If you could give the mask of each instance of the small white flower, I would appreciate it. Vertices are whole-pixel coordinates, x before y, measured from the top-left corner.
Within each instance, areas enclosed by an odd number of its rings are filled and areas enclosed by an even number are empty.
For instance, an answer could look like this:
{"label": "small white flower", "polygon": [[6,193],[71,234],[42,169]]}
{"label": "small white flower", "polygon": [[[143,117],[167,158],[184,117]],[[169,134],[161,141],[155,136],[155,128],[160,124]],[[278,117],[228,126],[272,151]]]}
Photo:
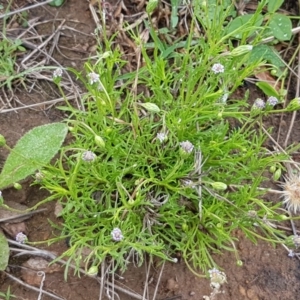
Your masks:
{"label": "small white flower", "polygon": [[122,231],[118,228],[114,228],[111,233],[112,239],[115,241],[120,241],[125,237],[122,235]]}
{"label": "small white flower", "polygon": [[90,84],[93,84],[99,82],[100,78],[99,74],[97,74],[93,72],[92,72],[87,75],[87,76],[90,82]]}
{"label": "small white flower", "polygon": [[222,64],[218,63],[217,63],[213,65],[211,69],[214,74],[224,73],[225,68],[224,67]]}
{"label": "small white flower", "polygon": [[253,106],[253,107],[257,109],[261,109],[265,108],[265,103],[262,99],[258,98],[257,98],[254,103]]}
{"label": "small white flower", "polygon": [[188,141],[181,142],[180,145],[182,150],[186,153],[190,154],[193,150],[194,146],[191,142],[187,140]]}
{"label": "small white flower", "polygon": [[16,235],[15,239],[18,243],[23,244],[28,240],[27,236],[21,232],[20,232]]}
{"label": "small white flower", "polygon": [[97,156],[91,151],[85,151],[82,155],[82,159],[87,162],[91,162],[95,160]]}
{"label": "small white flower", "polygon": [[165,141],[166,139],[167,141],[167,134],[163,132],[158,132],[156,137],[161,143]]}
{"label": "small white flower", "polygon": [[61,77],[63,72],[61,68],[56,68],[58,69],[54,70],[53,74],[53,78],[56,78]]}
{"label": "small white flower", "polygon": [[267,104],[271,106],[275,106],[279,102],[277,98],[273,96],[270,96],[267,101]]}

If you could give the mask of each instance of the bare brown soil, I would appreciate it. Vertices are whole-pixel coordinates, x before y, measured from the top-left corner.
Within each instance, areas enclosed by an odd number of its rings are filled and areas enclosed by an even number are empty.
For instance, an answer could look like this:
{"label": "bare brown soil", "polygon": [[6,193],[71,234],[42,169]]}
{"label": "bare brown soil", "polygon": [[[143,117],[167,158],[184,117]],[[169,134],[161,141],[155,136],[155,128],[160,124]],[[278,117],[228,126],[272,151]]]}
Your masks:
{"label": "bare brown soil", "polygon": [[[289,258],[285,249],[279,245],[275,247],[264,241],[260,241],[255,245],[245,238],[240,232],[236,232],[236,244],[243,266],[237,266],[235,254],[227,252],[214,258],[227,275],[227,282],[222,288],[223,293],[218,295],[215,299],[226,300],[268,300],[272,299],[287,300],[299,299],[300,289],[299,283],[300,273],[300,264],[297,258]],[[51,19],[66,19],[66,25],[78,29],[78,34],[74,31],[65,31],[58,42],[62,54],[55,50],[52,56],[65,66],[81,67],[84,58],[88,57],[95,41],[91,34],[94,30],[95,26],[88,8],[88,2],[80,0],[66,1],[64,6],[58,9],[47,6],[34,9],[30,13],[29,20],[38,17],[42,20]],[[178,263],[166,263],[162,274],[156,299],[179,299],[183,300],[194,299],[199,299],[211,293],[208,279],[196,277],[183,262]],[[9,145],[13,146],[18,139],[28,130],[38,125],[61,120],[65,117],[53,107],[39,107],[35,110],[29,109],[0,113],[0,133],[6,136]],[[78,277],[69,273],[68,280],[64,280],[64,271],[62,267],[57,271],[46,274],[43,290],[51,292],[64,299],[70,300],[99,299],[100,283],[93,278],[85,276]],[[50,226],[48,219],[56,223],[62,222],[54,216],[54,203],[49,203],[44,206],[48,211],[34,216],[26,222],[28,238],[30,242],[44,241],[60,233]],[[31,207],[46,196],[46,192],[24,183],[22,192],[10,189],[3,191],[4,200],[13,200]],[[116,278],[118,285],[142,294],[146,279],[145,265],[138,269],[132,264],[121,278]],[[2,274],[0,278],[0,291],[5,292],[9,286],[13,294],[19,299],[37,299],[38,293],[32,291]],[[43,94],[21,90],[15,94],[24,104],[41,103],[53,95],[51,89]],[[21,279],[21,264],[32,256],[15,258],[12,255],[7,272]],[[268,120],[269,124],[275,127],[275,134],[281,126],[281,137],[285,137],[290,116],[284,116],[282,121],[278,116]],[[161,264],[156,263],[150,270],[148,282],[151,296],[159,279]],[[44,249],[60,254],[67,249],[67,245],[64,241],[50,245],[44,244],[35,245],[40,249]],[[51,34],[52,29],[49,23],[36,29],[40,34]],[[300,140],[299,119],[293,130],[292,138],[294,142]],[[135,299],[121,292],[119,294],[120,300]],[[0,161],[5,159],[6,153],[0,149]],[[32,1],[16,1],[20,7]],[[257,94],[254,90],[250,95],[254,100]],[[18,103],[12,101],[11,106],[18,107]],[[53,299],[43,295],[42,300]],[[109,299],[105,295],[102,299]]]}

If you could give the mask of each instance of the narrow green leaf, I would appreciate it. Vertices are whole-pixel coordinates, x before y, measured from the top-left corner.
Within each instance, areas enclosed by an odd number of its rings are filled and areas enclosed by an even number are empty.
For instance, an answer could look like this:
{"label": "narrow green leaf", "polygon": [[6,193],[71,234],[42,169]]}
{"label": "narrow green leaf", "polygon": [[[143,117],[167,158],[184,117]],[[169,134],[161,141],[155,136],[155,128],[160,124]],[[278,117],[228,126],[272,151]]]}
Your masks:
{"label": "narrow green leaf", "polygon": [[7,187],[21,180],[34,173],[37,169],[50,162],[51,158],[58,152],[66,136],[68,129],[67,125],[62,123],[54,123],[40,126],[34,128],[27,133],[18,141],[16,145],[10,153],[3,167],[0,177],[0,189]]}
{"label": "narrow green leaf", "polygon": [[275,96],[273,97],[279,98],[280,96],[276,90],[274,89],[275,88],[268,83],[266,82],[259,82],[255,84],[257,85],[256,86],[261,89],[264,93],[266,95],[270,97],[271,96]]}
{"label": "narrow green leaf", "polygon": [[9,258],[9,246],[6,238],[2,232],[0,232],[0,271],[4,271],[6,268],[8,264]]}
{"label": "narrow green leaf", "polygon": [[276,38],[281,41],[286,41],[291,39],[292,35],[292,24],[290,18],[284,15],[275,13],[269,25],[274,36]]}
{"label": "narrow green leaf", "polygon": [[268,4],[268,7],[267,8],[269,13],[273,13],[278,10],[281,6],[283,4],[284,0],[270,0]]}

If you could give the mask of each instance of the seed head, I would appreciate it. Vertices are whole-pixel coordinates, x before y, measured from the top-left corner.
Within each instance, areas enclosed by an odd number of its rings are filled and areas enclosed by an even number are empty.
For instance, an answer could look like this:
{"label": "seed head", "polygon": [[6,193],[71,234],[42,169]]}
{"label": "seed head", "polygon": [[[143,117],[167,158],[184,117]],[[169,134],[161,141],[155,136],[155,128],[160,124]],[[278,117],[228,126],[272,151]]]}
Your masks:
{"label": "seed head", "polygon": [[95,83],[99,82],[100,78],[99,74],[97,74],[93,72],[92,72],[87,75],[87,76],[89,80],[91,85]]}
{"label": "seed head", "polygon": [[44,174],[40,171],[39,171],[35,174],[35,178],[37,182],[41,182],[44,178]]}
{"label": "seed head", "polygon": [[221,285],[226,282],[226,274],[223,272],[222,272],[215,268],[209,270],[210,279],[211,283],[210,284],[211,288],[216,289],[220,289]]}
{"label": "seed head", "polygon": [[23,244],[28,240],[27,236],[21,232],[19,232],[16,236],[15,238],[18,243]]}
{"label": "seed head", "polygon": [[296,248],[299,248],[300,244],[300,236],[296,235],[292,237],[294,238],[292,239],[294,244]]}
{"label": "seed head", "polygon": [[113,240],[119,242],[117,241],[121,241],[124,237],[122,234],[122,231],[118,228],[114,228],[111,233],[112,238]]}
{"label": "seed head", "polygon": [[270,96],[267,101],[267,103],[268,105],[274,107],[277,103],[278,105],[278,101],[279,102],[277,98],[273,96]]}
{"label": "seed head", "polygon": [[254,109],[260,109],[260,110],[264,108],[265,108],[265,103],[262,99],[258,98],[257,98],[254,103],[253,106]]}
{"label": "seed head", "polygon": [[215,74],[224,73],[225,68],[224,67],[222,64],[218,63],[217,63],[213,65],[211,69],[211,71]]}
{"label": "seed head", "polygon": [[167,141],[167,134],[163,132],[159,132],[159,134],[158,132],[156,137],[162,144],[166,139]]}
{"label": "seed head", "polygon": [[188,154],[190,154],[193,150],[194,146],[191,142],[187,140],[188,141],[181,142],[180,144],[182,151]]}
{"label": "seed head", "polygon": [[288,210],[293,212],[296,214],[299,210],[300,212],[300,179],[299,175],[293,175],[288,178],[285,178],[286,182],[281,185],[283,189],[282,194],[283,200],[284,198],[283,202],[286,206]]}
{"label": "seed head", "polygon": [[97,158],[96,154],[95,154],[91,151],[85,151],[82,155],[82,159],[87,162],[91,162],[93,161]]}
{"label": "seed head", "polygon": [[61,77],[63,72],[61,68],[56,68],[58,69],[55,69],[53,73],[53,77],[54,79],[60,77]]}

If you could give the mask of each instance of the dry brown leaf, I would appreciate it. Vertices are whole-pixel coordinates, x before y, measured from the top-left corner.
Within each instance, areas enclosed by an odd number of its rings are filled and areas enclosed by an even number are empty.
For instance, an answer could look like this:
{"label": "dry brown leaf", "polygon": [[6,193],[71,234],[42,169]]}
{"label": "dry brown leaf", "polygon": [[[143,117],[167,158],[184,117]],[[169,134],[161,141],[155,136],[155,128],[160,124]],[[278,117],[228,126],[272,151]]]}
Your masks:
{"label": "dry brown leaf", "polygon": [[270,72],[266,70],[262,71],[258,70],[260,71],[256,73],[255,74],[254,76],[258,79],[263,82],[267,82],[269,84],[279,93],[281,89],[281,82],[276,80],[275,79],[270,73]]}

